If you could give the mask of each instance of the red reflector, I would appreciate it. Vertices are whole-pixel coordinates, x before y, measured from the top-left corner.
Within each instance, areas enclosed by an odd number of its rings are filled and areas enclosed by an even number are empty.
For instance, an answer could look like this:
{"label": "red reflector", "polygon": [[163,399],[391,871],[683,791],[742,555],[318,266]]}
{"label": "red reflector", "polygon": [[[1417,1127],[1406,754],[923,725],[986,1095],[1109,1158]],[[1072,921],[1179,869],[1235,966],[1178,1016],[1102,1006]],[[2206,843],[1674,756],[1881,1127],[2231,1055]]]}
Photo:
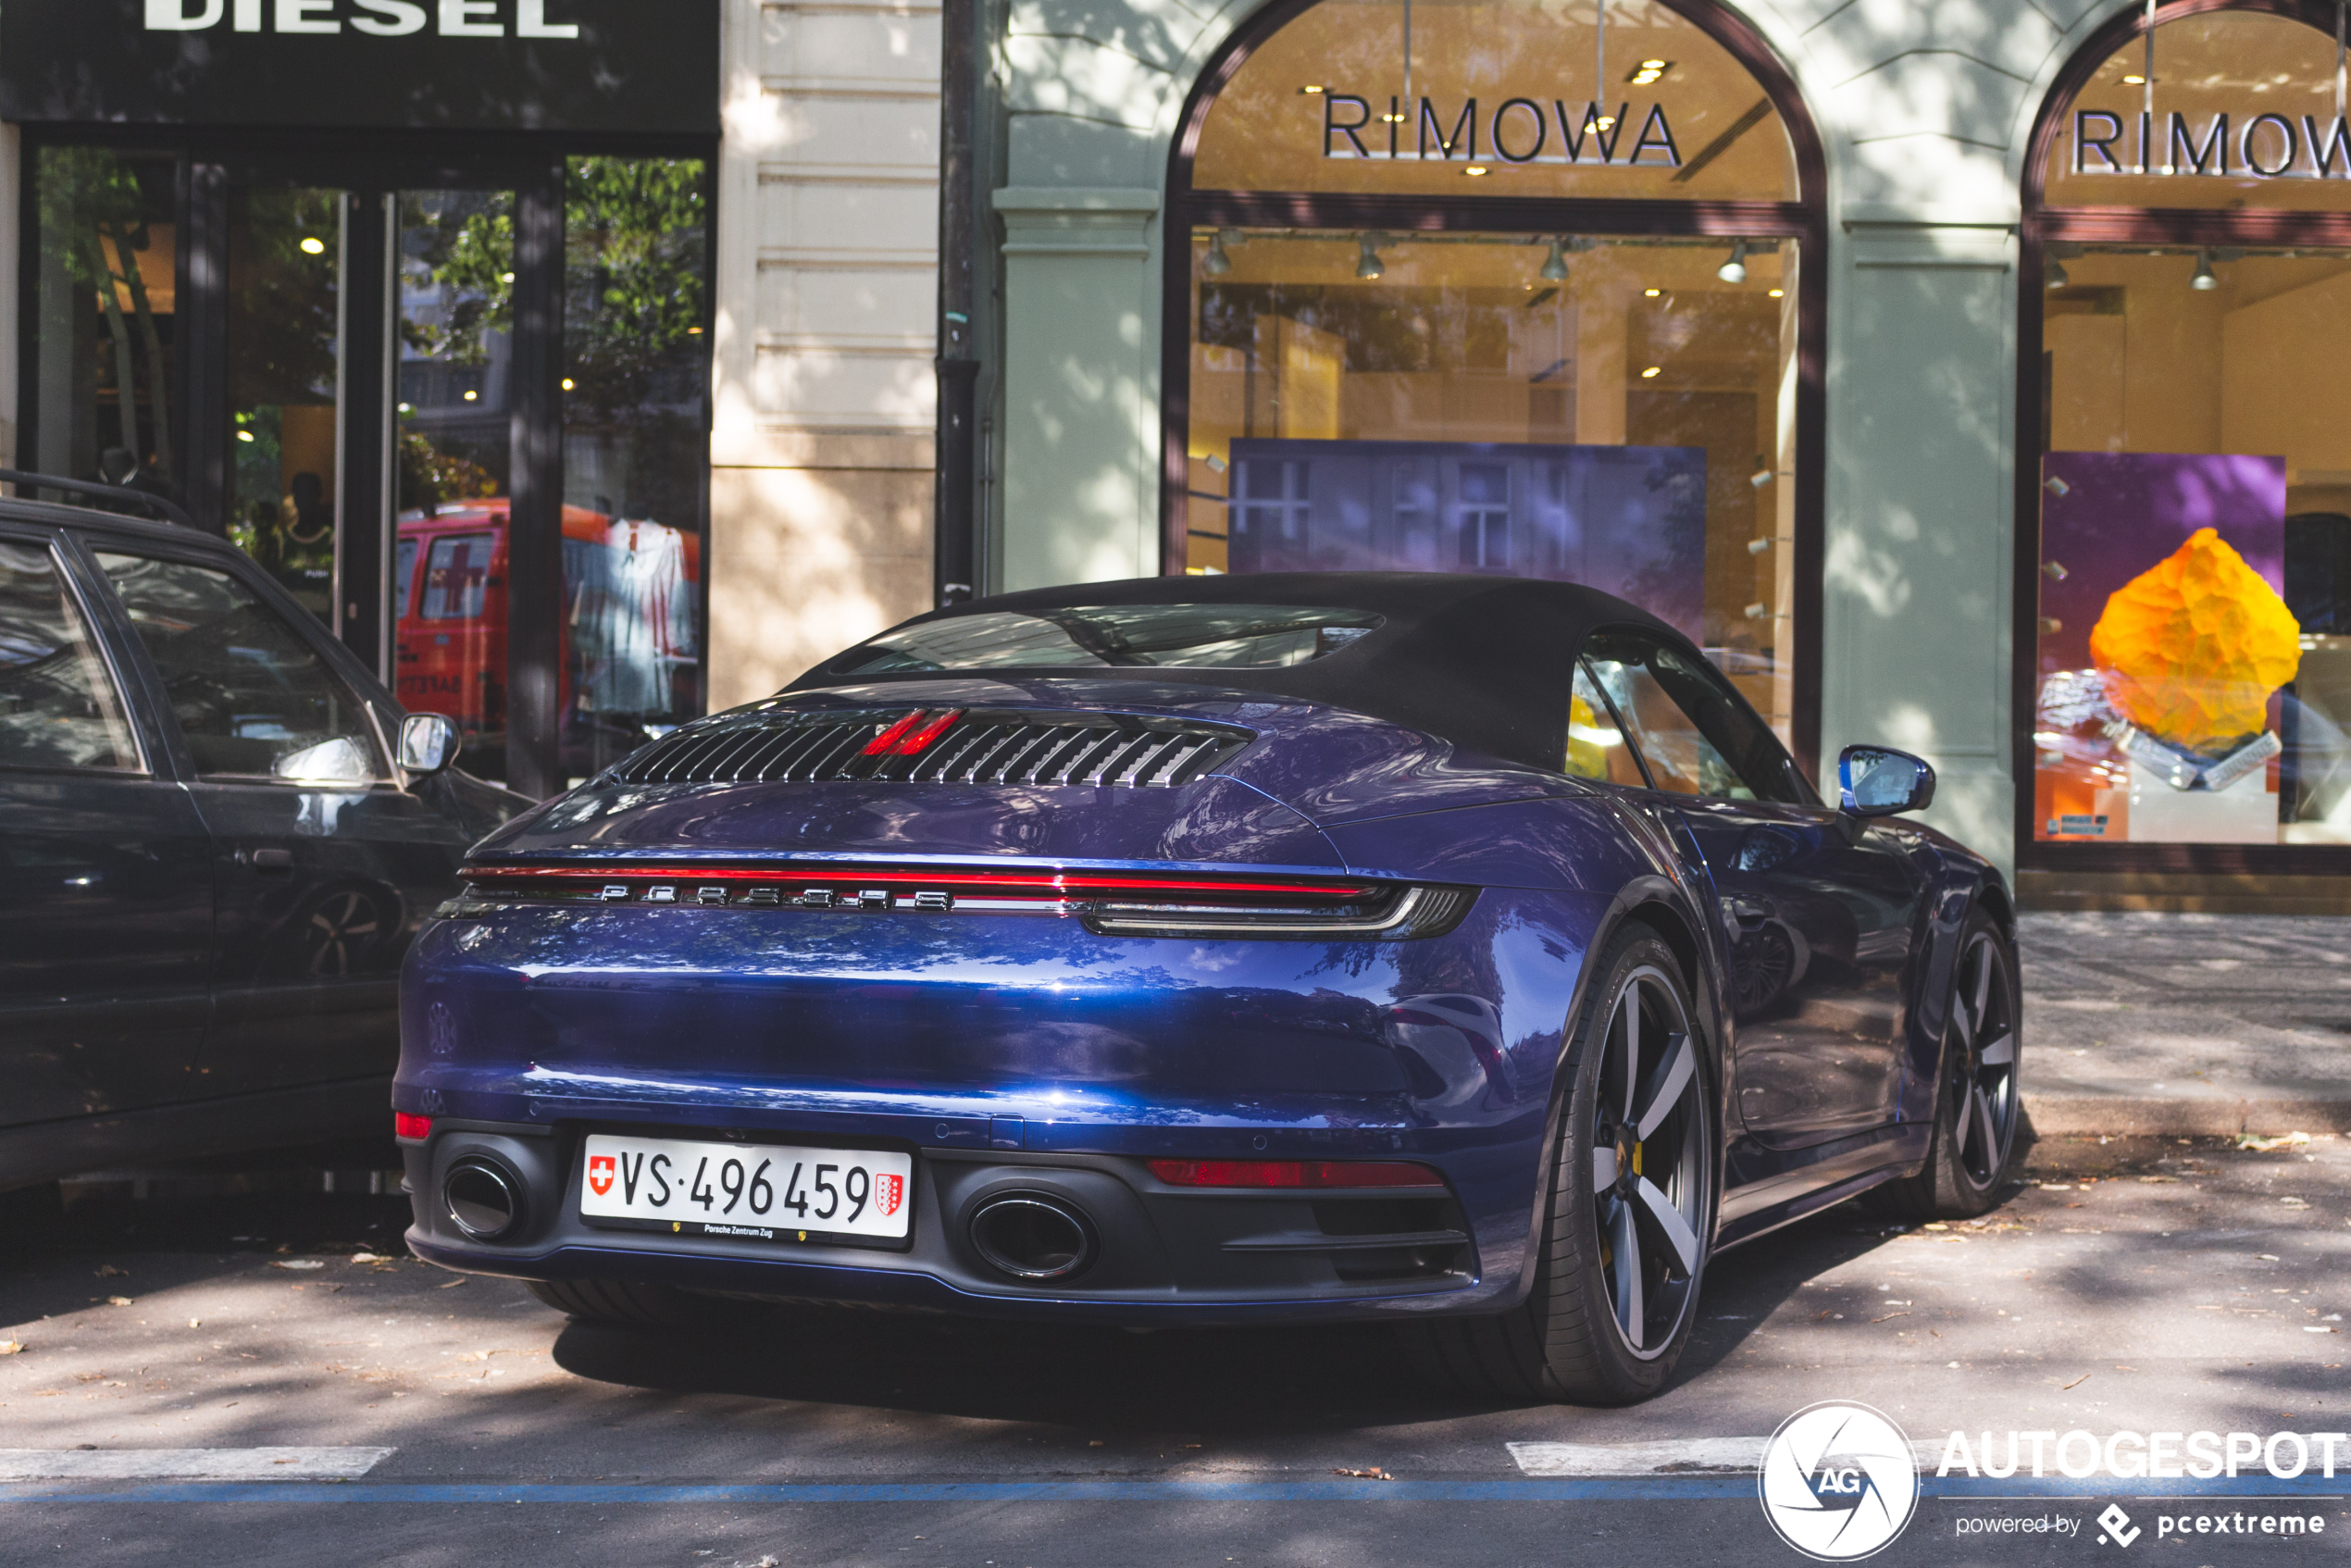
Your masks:
{"label": "red reflector", "polygon": [[406,1140],[424,1140],[429,1137],[432,1123],[429,1117],[412,1114],[395,1112],[395,1139]]}
{"label": "red reflector", "polygon": [[1147,1162],[1155,1177],[1172,1186],[1206,1188],[1307,1188],[1442,1187],[1442,1179],[1433,1169],[1414,1164],[1393,1162],[1190,1161],[1156,1159]]}
{"label": "red reflector", "polygon": [[961,717],[963,710],[946,710],[936,718],[902,740],[896,747],[897,755],[916,755],[934,741]]}
{"label": "red reflector", "polygon": [[864,747],[862,754],[869,757],[889,753],[924,716],[924,710],[910,710]]}

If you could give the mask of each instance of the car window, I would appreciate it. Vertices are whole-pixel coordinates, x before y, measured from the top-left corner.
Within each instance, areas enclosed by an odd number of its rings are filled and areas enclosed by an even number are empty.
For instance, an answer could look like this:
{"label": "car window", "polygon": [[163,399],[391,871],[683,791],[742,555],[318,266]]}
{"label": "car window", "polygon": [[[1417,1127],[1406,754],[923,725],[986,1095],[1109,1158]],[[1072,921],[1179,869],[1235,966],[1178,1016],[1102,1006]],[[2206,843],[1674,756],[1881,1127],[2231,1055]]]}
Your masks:
{"label": "car window", "polygon": [[419,615],[424,619],[474,619],[482,615],[495,537],[491,532],[442,536],[432,540],[427,560],[425,585]]}
{"label": "car window", "polygon": [[118,693],[54,554],[43,545],[0,539],[0,767],[135,769],[141,765]]}
{"label": "car window", "polygon": [[388,775],[363,705],[292,625],[229,572],[173,560],[109,553],[98,557],[158,671],[200,775],[360,785]]}
{"label": "car window", "polygon": [[1704,662],[1646,632],[1622,628],[1596,632],[1587,644],[1584,657],[1596,683],[1610,696],[1657,789],[1679,794],[1805,804],[1808,796],[1785,750],[1760,719]]}
{"label": "car window", "polygon": [[1638,788],[1648,785],[1636,757],[1608,703],[1589,671],[1579,663],[1573,678],[1565,771],[1572,776]]}
{"label": "car window", "polygon": [[833,676],[913,671],[1033,667],[1133,666],[1279,668],[1303,664],[1350,646],[1382,625],[1382,616],[1348,609],[1237,604],[1072,606],[1026,612],[986,611],[914,625],[883,634],[836,657],[826,668]]}

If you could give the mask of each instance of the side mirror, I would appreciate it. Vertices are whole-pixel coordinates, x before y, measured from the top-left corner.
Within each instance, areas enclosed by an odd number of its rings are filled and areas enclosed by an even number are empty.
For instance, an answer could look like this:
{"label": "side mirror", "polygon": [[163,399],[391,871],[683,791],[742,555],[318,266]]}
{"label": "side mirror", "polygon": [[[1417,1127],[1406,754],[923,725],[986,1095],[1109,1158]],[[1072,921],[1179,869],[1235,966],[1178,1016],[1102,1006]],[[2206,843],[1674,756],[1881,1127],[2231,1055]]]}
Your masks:
{"label": "side mirror", "polygon": [[1932,803],[1937,777],[1930,765],[1916,756],[1888,748],[1859,745],[1847,747],[1840,753],[1838,770],[1842,810],[1856,816],[1872,817],[1896,815],[1924,809]]}
{"label": "side mirror", "polygon": [[454,762],[462,746],[462,735],[454,722],[444,715],[427,713],[408,716],[403,722],[399,735],[398,760],[402,768],[413,776],[422,777],[437,773]]}

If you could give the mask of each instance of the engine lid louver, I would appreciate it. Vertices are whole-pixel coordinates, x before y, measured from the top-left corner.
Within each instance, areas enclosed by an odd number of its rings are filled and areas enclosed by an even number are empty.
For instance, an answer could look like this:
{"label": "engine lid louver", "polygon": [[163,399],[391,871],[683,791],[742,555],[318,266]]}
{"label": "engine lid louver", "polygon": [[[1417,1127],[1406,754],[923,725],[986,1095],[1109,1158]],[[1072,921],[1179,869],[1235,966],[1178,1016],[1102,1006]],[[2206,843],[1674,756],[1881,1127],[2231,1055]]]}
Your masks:
{"label": "engine lid louver", "polygon": [[1190,783],[1234,755],[1255,737],[1239,727],[1124,715],[1012,709],[894,709],[867,711],[824,710],[743,714],[678,731],[625,760],[608,777],[628,784],[798,782],[868,779],[939,784],[1167,788]]}

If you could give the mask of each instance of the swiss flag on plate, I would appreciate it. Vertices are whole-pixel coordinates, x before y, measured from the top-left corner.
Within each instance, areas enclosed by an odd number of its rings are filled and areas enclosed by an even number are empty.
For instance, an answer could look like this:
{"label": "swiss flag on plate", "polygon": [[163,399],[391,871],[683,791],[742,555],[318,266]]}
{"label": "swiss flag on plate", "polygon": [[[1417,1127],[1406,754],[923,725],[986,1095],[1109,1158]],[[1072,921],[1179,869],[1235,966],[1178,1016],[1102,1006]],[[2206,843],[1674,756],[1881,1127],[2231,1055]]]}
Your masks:
{"label": "swiss flag on plate", "polygon": [[877,1176],[876,1205],[879,1213],[885,1216],[894,1214],[902,1205],[904,1196],[905,1184],[903,1176],[896,1174],[881,1174]]}
{"label": "swiss flag on plate", "polygon": [[591,1156],[589,1164],[589,1184],[592,1191],[600,1197],[608,1193],[614,1184],[616,1170],[615,1157],[608,1155]]}

